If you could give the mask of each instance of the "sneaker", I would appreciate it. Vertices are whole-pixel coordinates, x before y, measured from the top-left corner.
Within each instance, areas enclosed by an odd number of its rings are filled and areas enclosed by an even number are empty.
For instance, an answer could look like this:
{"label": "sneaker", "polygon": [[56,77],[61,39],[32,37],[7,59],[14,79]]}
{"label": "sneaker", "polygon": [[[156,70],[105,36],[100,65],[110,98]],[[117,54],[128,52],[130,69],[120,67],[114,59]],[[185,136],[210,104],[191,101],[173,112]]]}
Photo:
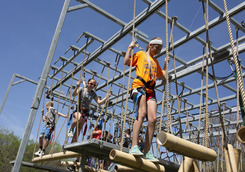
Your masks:
{"label": "sneaker", "polygon": [[44,155],[44,151],[41,151],[40,156],[43,156]]}
{"label": "sneaker", "polygon": [[38,151],[33,154],[36,156],[40,156],[40,154],[42,150],[40,148]]}
{"label": "sneaker", "polygon": [[39,156],[39,157],[44,155],[44,153],[40,148],[38,151],[34,153],[35,156]]}
{"label": "sneaker", "polygon": [[137,145],[136,145],[129,150],[129,154],[136,156],[143,156],[144,155],[140,150],[139,146]]}
{"label": "sneaker", "polygon": [[157,163],[160,161],[152,155],[154,154],[152,154],[149,150],[149,152],[145,154],[143,158],[152,162]]}
{"label": "sneaker", "polygon": [[75,166],[73,165],[74,166],[67,167],[65,168],[69,171],[75,172]]}
{"label": "sneaker", "polygon": [[74,136],[73,131],[73,129],[71,128],[69,128],[68,133],[68,137],[73,137]]}

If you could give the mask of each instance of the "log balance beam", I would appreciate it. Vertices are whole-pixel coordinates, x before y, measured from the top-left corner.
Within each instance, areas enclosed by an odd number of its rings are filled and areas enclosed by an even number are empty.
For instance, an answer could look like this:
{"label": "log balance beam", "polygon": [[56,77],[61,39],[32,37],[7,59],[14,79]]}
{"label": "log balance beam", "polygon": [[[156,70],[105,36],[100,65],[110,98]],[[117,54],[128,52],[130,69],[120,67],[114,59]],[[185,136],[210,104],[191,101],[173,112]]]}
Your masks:
{"label": "log balance beam", "polygon": [[236,134],[236,137],[238,141],[245,145],[245,126],[243,126],[239,128]]}
{"label": "log balance beam", "polygon": [[113,149],[112,151],[111,149],[109,156],[110,160],[118,163],[129,167],[138,169],[142,171],[159,172],[159,171],[164,172],[165,172],[165,167],[159,164],[156,164],[152,162],[129,154],[115,149]]}
{"label": "log balance beam", "polygon": [[157,137],[157,143],[160,145],[165,147],[169,149],[169,151],[170,151],[187,156],[198,160],[205,161],[212,161],[216,160],[217,156],[216,152],[215,151],[211,149],[195,143],[180,138],[165,132],[160,132]]}
{"label": "log balance beam", "polygon": [[52,154],[48,154],[40,157],[36,157],[32,159],[32,162],[41,162],[50,161],[64,159],[77,157],[81,157],[81,154],[70,151],[65,151],[67,152],[61,152]]}
{"label": "log balance beam", "polygon": [[240,157],[241,149],[237,149],[233,148],[234,147],[230,144],[227,144],[227,147],[224,147],[225,160],[226,170],[228,172],[237,172],[239,168]]}
{"label": "log balance beam", "polygon": [[142,172],[142,170],[136,169],[121,165],[116,165],[115,168],[115,172]]}

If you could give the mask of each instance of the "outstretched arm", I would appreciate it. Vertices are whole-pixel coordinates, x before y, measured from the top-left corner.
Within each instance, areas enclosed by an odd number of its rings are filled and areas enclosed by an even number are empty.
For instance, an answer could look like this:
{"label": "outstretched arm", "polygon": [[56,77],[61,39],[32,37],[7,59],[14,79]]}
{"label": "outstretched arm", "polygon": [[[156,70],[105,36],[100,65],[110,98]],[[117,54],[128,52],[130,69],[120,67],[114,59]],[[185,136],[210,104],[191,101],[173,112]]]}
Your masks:
{"label": "outstretched arm", "polygon": [[96,97],[95,98],[96,103],[99,105],[103,104],[110,96],[111,95],[111,91],[109,92],[108,92],[106,96],[104,96],[106,97],[101,100],[98,96]]}
{"label": "outstretched arm", "polygon": [[130,65],[130,55],[131,51],[135,46],[135,41],[132,41],[129,46],[126,52],[124,59],[124,65]]}
{"label": "outstretched arm", "polygon": [[59,112],[57,112],[57,115],[61,116],[65,118],[68,118],[69,116],[69,114],[65,115]]}

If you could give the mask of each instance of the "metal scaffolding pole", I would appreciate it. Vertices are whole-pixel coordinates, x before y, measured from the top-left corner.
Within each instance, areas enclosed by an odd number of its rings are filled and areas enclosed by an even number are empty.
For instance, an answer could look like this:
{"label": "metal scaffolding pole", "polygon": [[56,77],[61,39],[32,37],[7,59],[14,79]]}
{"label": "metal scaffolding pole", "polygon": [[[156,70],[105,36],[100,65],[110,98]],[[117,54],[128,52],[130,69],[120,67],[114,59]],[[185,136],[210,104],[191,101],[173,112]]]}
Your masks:
{"label": "metal scaffolding pole", "polygon": [[11,88],[14,80],[15,78],[15,72],[12,76],[11,80],[7,89],[7,91],[5,95],[2,103],[0,109],[0,116],[1,114],[1,113],[5,104],[6,101]]}
{"label": "metal scaffolding pole", "polygon": [[16,158],[14,165],[12,169],[12,172],[18,172],[20,168],[24,154],[29,138],[31,133],[37,110],[39,106],[43,92],[43,91],[45,87],[48,76],[49,70],[55,51],[58,41],[67,12],[69,7],[70,1],[71,0],[65,0],[57,26],[53,38],[49,51],[43,70],[42,74],[37,87],[33,100],[31,107],[31,109],[27,123],[24,134],[21,140],[21,142]]}

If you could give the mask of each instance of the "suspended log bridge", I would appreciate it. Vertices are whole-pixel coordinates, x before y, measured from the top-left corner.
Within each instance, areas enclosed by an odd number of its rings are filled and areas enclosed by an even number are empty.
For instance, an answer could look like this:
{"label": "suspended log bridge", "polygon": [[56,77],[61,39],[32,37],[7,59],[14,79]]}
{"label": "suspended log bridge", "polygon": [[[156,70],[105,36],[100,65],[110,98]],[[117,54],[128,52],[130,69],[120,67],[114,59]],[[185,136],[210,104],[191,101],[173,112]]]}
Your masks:
{"label": "suspended log bridge", "polygon": [[212,161],[216,160],[217,156],[216,152],[213,150],[209,148],[203,146],[180,138],[165,132],[161,132],[157,137],[157,143],[169,149],[169,151],[170,151],[199,160],[204,161]]}
{"label": "suspended log bridge", "polygon": [[81,157],[81,154],[75,152],[69,151],[64,151],[66,152],[62,152],[50,154],[44,155],[40,157],[36,157],[32,159],[32,162],[36,162],[34,163],[38,162],[51,161],[57,160],[70,158]]}
{"label": "suspended log bridge", "polygon": [[243,127],[239,128],[236,134],[236,137],[238,141],[245,145],[245,126],[241,126]]}
{"label": "suspended log bridge", "polygon": [[114,149],[110,152],[109,156],[110,160],[129,167],[138,169],[139,170],[143,171],[158,172],[165,172],[165,167],[162,165],[151,162],[140,157],[137,157],[121,151]]}

